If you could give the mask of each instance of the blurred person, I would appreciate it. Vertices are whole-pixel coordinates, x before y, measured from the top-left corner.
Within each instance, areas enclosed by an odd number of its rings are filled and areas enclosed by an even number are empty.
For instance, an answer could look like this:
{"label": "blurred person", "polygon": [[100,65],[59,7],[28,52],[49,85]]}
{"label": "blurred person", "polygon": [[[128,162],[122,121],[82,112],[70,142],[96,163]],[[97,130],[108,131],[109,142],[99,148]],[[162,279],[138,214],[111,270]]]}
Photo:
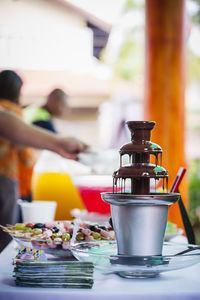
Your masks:
{"label": "blurred person", "polygon": [[[18,185],[20,165],[32,168],[34,161],[32,154],[28,152],[33,150],[32,149],[28,149],[18,145],[18,147],[15,143],[20,143],[24,146],[30,146],[52,150],[66,157],[74,159],[79,151],[85,147],[83,143],[73,138],[63,139],[65,138],[57,138],[45,131],[41,131],[24,124],[20,119],[22,116],[21,109],[19,105],[19,100],[21,88],[23,83],[20,77],[13,71],[6,70],[0,73],[0,134],[4,137],[0,139],[0,218],[0,224],[4,226],[7,224],[13,224],[15,221],[16,207],[18,196]],[[5,247],[10,240],[10,236],[2,231],[0,231],[0,251]],[[9,111],[17,115],[15,116],[7,112]]]}
{"label": "blurred person", "polygon": [[[16,145],[20,145],[32,147],[39,149],[44,149],[52,151],[66,158],[76,160],[79,152],[83,152],[87,149],[87,145],[81,141],[75,138],[71,137],[61,137],[45,130],[37,128],[36,126],[31,126],[27,124],[20,118],[15,114],[1,107],[0,108],[0,135],[12,143]],[[17,190],[17,185],[15,180],[9,178],[5,178],[1,177],[5,181],[0,181],[0,224],[4,226],[9,223],[13,225],[15,214],[16,201],[18,197]],[[0,250],[1,252],[11,239],[8,234],[0,230]]]}
{"label": "blurred person", "polygon": [[[34,164],[36,160],[36,156],[34,150],[30,148],[18,147],[17,148],[5,139],[0,138],[0,154],[1,152],[0,161],[0,174],[7,176],[10,178],[18,179],[19,189],[19,194],[22,199],[30,200],[31,196],[31,181],[33,170]],[[1,106],[17,114],[23,118],[23,114],[22,109],[20,105],[20,94],[23,83],[20,77],[14,72],[9,70],[5,70],[0,73],[0,106]],[[2,149],[7,149],[7,152],[2,153]],[[11,167],[13,171],[9,171]]]}
{"label": "blurred person", "polygon": [[46,103],[41,107],[38,107],[34,105],[29,106],[24,109],[25,119],[26,119],[28,123],[38,126],[53,132],[57,134],[57,132],[52,120],[53,117],[59,117],[63,115],[64,113],[68,111],[67,94],[62,90],[57,88],[50,92],[50,93],[47,97]]}
{"label": "blurred person", "polygon": [[[0,219],[0,224],[5,225],[5,221],[11,224],[20,218],[20,211],[16,212],[17,205],[18,194],[20,198],[30,200],[31,198],[31,183],[34,165],[36,161],[36,157],[33,149],[15,145],[6,139],[0,137],[0,200],[1,204]],[[9,70],[0,72],[0,106],[18,115],[23,118],[22,108],[19,103],[20,94],[23,83],[20,77],[13,71]],[[4,242],[7,242],[3,236]],[[0,235],[0,242],[2,243]]]}

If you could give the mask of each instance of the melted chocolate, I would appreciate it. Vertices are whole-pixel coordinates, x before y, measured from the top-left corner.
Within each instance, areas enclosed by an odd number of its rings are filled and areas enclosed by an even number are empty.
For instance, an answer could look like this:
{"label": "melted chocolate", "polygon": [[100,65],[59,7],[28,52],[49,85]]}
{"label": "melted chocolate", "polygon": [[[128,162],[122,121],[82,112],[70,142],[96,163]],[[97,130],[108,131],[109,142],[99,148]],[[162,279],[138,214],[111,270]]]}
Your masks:
{"label": "melted chocolate", "polygon": [[[131,182],[131,194],[150,194],[150,178],[154,178],[156,182],[156,180],[163,178],[163,190],[165,187],[165,180],[167,185],[168,172],[162,167],[158,165],[158,161],[162,162],[162,150],[160,146],[150,141],[151,135],[151,130],[155,127],[155,122],[139,121],[128,121],[127,124],[129,129],[131,133],[131,142],[122,146],[120,150],[120,167],[113,175],[114,180],[113,183],[113,192],[117,191],[119,187],[121,192],[125,192],[126,186],[126,179],[130,178]],[[122,155],[129,155],[129,165],[123,166],[122,161]],[[155,158],[155,164],[150,164],[150,157],[152,154]]]}

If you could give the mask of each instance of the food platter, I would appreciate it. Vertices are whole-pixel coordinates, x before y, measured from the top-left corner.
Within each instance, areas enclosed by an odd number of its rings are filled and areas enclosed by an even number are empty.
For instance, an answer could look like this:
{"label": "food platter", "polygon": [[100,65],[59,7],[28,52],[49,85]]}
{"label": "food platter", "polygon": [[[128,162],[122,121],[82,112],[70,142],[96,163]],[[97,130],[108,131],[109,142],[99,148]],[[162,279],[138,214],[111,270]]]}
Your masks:
{"label": "food platter", "polygon": [[115,235],[113,230],[111,226],[107,226],[98,224],[92,224],[88,222],[68,221],[54,221],[56,222],[38,223],[18,223],[13,226],[9,225],[7,227],[3,227],[3,230],[9,233],[18,244],[22,247],[34,248],[35,249],[44,250],[46,254],[50,254],[54,256],[65,257],[72,256],[70,249],[71,244],[78,243],[84,241],[107,240],[111,240],[115,239]]}

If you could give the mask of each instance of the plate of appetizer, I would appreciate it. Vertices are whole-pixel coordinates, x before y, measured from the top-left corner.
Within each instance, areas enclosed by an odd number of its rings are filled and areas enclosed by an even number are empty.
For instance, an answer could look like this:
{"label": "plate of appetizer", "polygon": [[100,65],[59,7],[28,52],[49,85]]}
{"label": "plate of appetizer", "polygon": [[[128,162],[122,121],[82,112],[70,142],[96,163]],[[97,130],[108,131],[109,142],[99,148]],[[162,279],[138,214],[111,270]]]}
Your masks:
{"label": "plate of appetizer", "polygon": [[3,230],[12,236],[13,238],[20,246],[43,250],[44,250],[46,254],[50,254],[56,256],[64,257],[65,256],[73,256],[70,249],[72,244],[81,242],[85,241],[85,242],[101,240],[115,240],[115,235],[113,229],[109,224],[108,226],[92,223],[87,222],[67,221],[53,221],[55,222],[37,223],[17,223],[14,225],[8,225],[5,227],[1,226]]}

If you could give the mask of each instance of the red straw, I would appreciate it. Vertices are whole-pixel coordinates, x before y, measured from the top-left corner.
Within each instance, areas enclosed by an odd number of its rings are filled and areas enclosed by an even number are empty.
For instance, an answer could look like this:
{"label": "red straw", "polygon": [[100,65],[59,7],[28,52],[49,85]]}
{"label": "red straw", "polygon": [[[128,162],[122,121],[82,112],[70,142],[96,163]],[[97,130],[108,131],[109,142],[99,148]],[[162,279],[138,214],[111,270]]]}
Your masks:
{"label": "red straw", "polygon": [[178,190],[180,184],[183,178],[186,171],[186,169],[182,167],[180,167],[177,173],[176,177],[170,190],[171,193],[176,193]]}

